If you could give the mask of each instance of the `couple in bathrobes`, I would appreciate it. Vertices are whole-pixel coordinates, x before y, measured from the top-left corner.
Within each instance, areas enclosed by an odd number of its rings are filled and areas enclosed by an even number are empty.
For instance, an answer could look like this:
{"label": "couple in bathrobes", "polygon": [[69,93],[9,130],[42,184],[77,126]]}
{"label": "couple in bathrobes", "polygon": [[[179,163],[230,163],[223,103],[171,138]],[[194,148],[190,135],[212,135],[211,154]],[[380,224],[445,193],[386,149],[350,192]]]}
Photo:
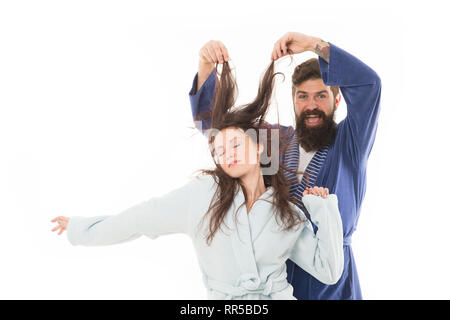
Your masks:
{"label": "couple in bathrobes", "polygon": [[[226,61],[221,61],[222,73],[214,82],[212,89],[215,98],[210,100],[201,117],[193,102],[194,119],[201,119],[216,130],[209,130],[208,141],[216,167],[212,170],[205,170],[182,187],[159,197],[149,199],[113,216],[81,217],[56,217],[52,221],[59,224],[51,231],[67,232],[68,239],[74,245],[96,246],[114,244],[132,240],[144,235],[153,239],[161,235],[176,233],[187,233],[191,238],[197,254],[209,299],[295,299],[294,289],[288,278],[287,262],[291,262],[324,285],[335,285],[341,278],[344,268],[344,233],[337,195],[328,193],[328,188],[308,186],[302,188],[301,202],[292,190],[298,191],[297,168],[290,169],[281,165],[285,169],[264,174],[267,165],[260,162],[262,153],[271,147],[271,142],[259,133],[260,129],[281,130],[280,148],[271,150],[272,156],[280,157],[283,163],[289,164],[286,160],[286,154],[291,152],[292,132],[280,126],[267,125],[264,120],[270,100],[275,76],[273,69],[275,60],[288,53],[300,53],[294,42],[285,36],[272,54],[272,62],[266,72],[256,99],[246,106],[234,108],[235,83]],[[314,116],[309,116],[307,123],[314,127]],[[314,173],[307,170],[303,176],[315,178]],[[327,55],[326,47],[322,47],[322,54]],[[217,64],[212,74],[218,74]]]}

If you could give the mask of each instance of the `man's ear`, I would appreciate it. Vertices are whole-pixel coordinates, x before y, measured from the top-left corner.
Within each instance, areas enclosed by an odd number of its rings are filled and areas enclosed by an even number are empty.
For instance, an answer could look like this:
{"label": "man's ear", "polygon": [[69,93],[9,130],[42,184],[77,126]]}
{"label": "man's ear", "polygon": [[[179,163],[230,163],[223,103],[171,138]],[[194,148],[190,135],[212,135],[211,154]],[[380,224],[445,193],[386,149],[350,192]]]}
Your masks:
{"label": "man's ear", "polygon": [[342,94],[338,93],[335,99],[335,110],[337,110],[341,100],[341,95]]}

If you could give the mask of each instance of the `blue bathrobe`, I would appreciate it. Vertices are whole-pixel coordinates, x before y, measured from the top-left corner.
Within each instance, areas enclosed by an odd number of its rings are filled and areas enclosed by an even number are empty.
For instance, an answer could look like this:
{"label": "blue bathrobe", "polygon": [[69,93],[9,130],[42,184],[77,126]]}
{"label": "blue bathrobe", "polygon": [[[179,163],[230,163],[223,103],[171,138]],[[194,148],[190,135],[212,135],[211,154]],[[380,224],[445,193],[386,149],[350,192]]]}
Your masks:
{"label": "blue bathrobe", "polygon": [[[360,212],[361,205],[366,191],[366,174],[368,158],[372,148],[376,134],[381,90],[381,81],[377,73],[357,58],[330,42],[330,51],[329,64],[319,56],[319,63],[322,79],[327,86],[339,86],[343,97],[347,105],[347,117],[338,124],[337,134],[334,141],[323,149],[318,150],[306,169],[309,174],[309,187],[320,186],[328,188],[330,193],[336,194],[339,200],[339,209],[343,223],[344,239],[344,270],[341,278],[335,285],[327,285],[319,281],[288,259],[287,265],[288,279],[294,289],[294,296],[298,299],[362,299],[362,295],[355,262],[352,252],[351,243],[351,237],[356,228]],[[211,106],[214,97],[215,79],[214,70],[198,91],[196,87],[198,74],[194,77],[192,88],[189,93],[192,112],[194,120]],[[293,127],[281,126],[281,134],[287,134],[289,146],[285,154],[281,155],[281,162],[292,170],[297,170],[299,161],[299,144]],[[301,201],[302,191],[307,187],[304,179],[292,184],[290,192]],[[207,119],[201,123],[203,129],[208,129],[211,121]],[[291,178],[292,174],[285,170],[286,177]]]}

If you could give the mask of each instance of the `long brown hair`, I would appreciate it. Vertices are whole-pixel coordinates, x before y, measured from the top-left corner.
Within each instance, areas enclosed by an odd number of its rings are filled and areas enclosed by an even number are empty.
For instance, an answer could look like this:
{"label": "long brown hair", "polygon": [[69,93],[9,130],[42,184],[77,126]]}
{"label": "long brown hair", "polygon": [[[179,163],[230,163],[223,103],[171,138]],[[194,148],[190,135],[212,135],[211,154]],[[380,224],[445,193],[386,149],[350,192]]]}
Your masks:
{"label": "long brown hair", "polygon": [[[216,83],[214,101],[211,109],[195,118],[201,120],[207,118],[211,118],[211,128],[219,131],[230,127],[239,128],[246,132],[250,129],[255,129],[256,135],[256,142],[253,136],[249,135],[256,144],[262,143],[268,155],[271,155],[270,145],[272,129],[280,131],[280,125],[269,125],[264,119],[271,101],[276,76],[283,73],[274,73],[274,62],[273,60],[266,70],[260,82],[257,95],[253,102],[239,107],[234,107],[237,93],[237,85],[228,62],[224,62],[220,74],[218,64],[215,69]],[[218,186],[207,212],[204,216],[202,222],[209,216],[209,233],[206,240],[209,245],[218,230],[222,228],[226,214],[230,208],[239,189],[240,183],[239,178],[229,177],[213,157],[216,166],[214,170],[202,169],[200,174],[207,174],[213,177]],[[283,230],[289,230],[304,221],[291,206],[289,202],[297,203],[296,199],[290,195],[289,188],[292,182],[287,180],[282,170],[277,170],[275,174],[263,175],[264,185],[273,187],[273,204],[276,220]],[[287,135],[280,136],[279,150],[281,155],[286,151],[287,145],[285,139]],[[279,163],[279,167],[297,174],[302,172],[293,171]],[[212,151],[211,145],[214,141],[214,136],[208,136],[208,142]],[[267,129],[266,138],[261,135],[259,129]],[[259,163],[262,168],[271,164]],[[246,199],[248,199],[245,189],[242,187]]]}

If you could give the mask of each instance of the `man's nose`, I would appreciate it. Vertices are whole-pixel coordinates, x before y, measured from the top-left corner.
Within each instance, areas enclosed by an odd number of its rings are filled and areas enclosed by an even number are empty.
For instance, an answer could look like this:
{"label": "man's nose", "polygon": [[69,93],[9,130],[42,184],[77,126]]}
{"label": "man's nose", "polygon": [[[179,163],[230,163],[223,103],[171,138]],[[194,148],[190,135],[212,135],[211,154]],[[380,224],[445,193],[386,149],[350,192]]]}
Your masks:
{"label": "man's nose", "polygon": [[309,98],[308,98],[305,105],[304,110],[312,110],[317,108],[317,106],[314,99],[311,97]]}

